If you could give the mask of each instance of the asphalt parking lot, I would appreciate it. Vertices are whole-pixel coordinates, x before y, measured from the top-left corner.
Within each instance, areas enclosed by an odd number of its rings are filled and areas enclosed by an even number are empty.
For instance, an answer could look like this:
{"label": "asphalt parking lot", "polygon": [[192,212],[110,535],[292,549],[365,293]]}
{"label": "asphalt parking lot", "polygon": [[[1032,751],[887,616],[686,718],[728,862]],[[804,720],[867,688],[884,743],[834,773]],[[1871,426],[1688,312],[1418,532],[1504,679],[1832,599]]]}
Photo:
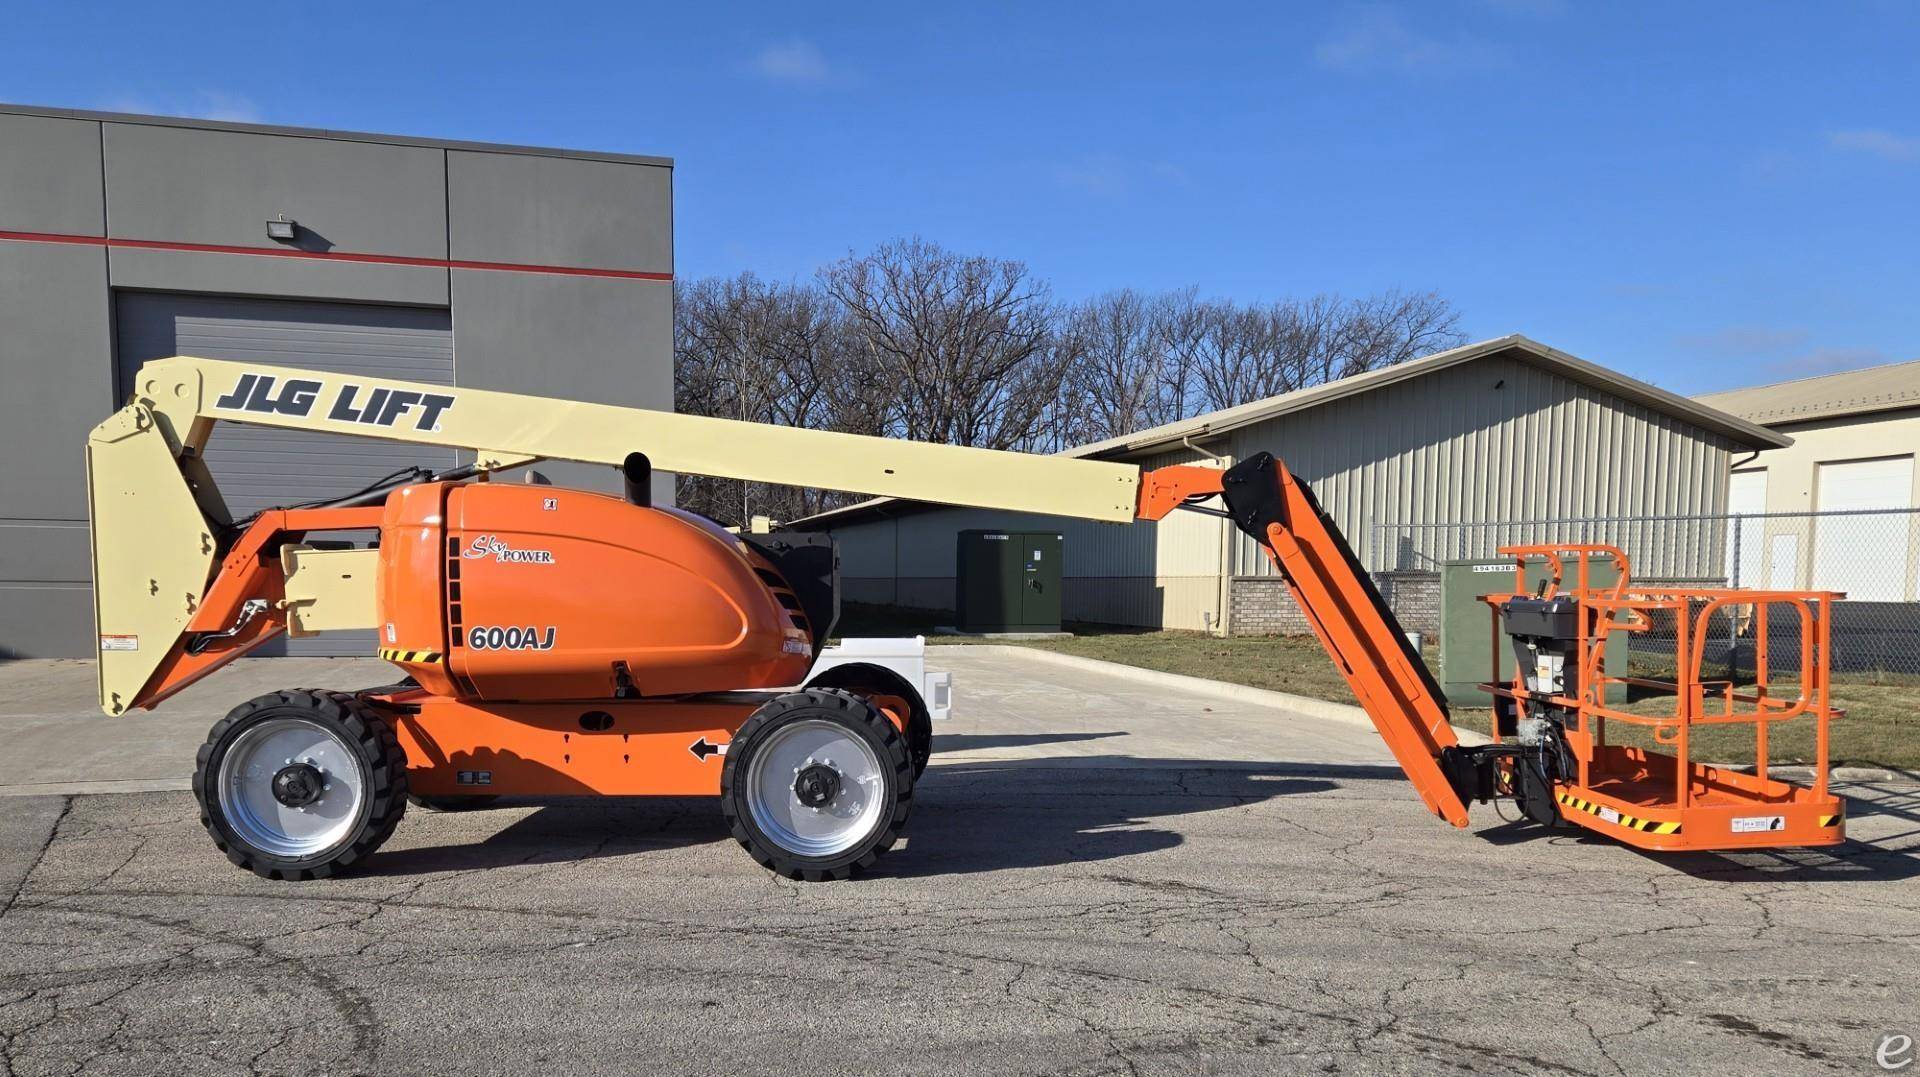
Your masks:
{"label": "asphalt parking lot", "polygon": [[0,882],[0,1027],[7,1073],[996,1073],[1549,1072],[1564,1074],[1870,1071],[1881,1033],[1920,1034],[1920,787],[1849,787],[1851,844],[1827,852],[1652,858],[1606,842],[1515,827],[1481,806],[1473,829],[1458,832],[1427,816],[1369,729],[1127,683],[1018,656],[956,649],[936,653],[956,674],[956,717],[938,731],[936,763],[919,785],[909,841],[863,881],[809,886],[769,876],[732,843],[713,805],[694,801],[562,801],[451,815],[414,811],[362,874],[319,883],[271,884],[232,868],[210,845],[180,784],[205,725],[246,695],[291,681],[351,688],[386,678],[377,663],[255,662],[194,689],[158,715],[112,720],[92,715],[87,670],[77,663],[0,663]]}

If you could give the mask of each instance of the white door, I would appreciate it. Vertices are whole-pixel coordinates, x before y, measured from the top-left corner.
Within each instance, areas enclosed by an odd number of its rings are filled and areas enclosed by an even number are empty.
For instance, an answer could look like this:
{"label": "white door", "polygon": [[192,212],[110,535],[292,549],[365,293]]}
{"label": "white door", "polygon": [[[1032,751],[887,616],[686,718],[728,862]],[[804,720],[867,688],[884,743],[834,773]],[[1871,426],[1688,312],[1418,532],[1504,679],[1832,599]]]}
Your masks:
{"label": "white door", "polygon": [[[1815,527],[1813,589],[1845,591],[1850,599],[1873,601],[1901,601],[1906,598],[1907,566],[1907,519],[1892,515],[1820,518]],[[1818,464],[1816,482],[1816,508],[1821,512],[1911,507],[1915,458],[1904,456],[1887,458]]]}
{"label": "white door", "polygon": [[1766,512],[1767,469],[1735,471],[1730,476],[1727,510],[1730,516],[1726,532],[1727,547],[1724,570],[1728,578],[1728,586],[1752,588],[1762,587],[1761,573],[1764,563],[1765,521],[1751,515]]}

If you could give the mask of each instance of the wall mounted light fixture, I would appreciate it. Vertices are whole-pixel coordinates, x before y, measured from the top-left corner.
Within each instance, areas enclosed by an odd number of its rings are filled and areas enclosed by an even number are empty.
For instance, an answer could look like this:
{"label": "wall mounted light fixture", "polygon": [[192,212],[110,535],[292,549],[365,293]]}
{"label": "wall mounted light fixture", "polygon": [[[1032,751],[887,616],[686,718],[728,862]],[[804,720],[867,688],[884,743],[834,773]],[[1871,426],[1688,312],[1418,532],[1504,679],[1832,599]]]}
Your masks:
{"label": "wall mounted light fixture", "polygon": [[275,219],[266,221],[267,234],[272,239],[280,241],[292,241],[297,237],[298,221],[288,219],[282,214],[278,214]]}

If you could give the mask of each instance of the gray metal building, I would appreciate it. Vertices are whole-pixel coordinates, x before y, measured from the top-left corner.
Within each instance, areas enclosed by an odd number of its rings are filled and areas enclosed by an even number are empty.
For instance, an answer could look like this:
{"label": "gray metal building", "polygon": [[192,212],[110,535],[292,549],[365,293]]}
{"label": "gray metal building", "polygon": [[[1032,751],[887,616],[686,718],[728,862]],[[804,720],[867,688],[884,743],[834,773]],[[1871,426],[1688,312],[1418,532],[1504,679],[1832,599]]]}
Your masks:
{"label": "gray metal building", "polygon": [[[1378,574],[1410,569],[1430,576],[1438,552],[1411,548],[1376,549],[1370,540],[1376,524],[1423,525],[1601,516],[1690,516],[1725,512],[1731,459],[1791,442],[1778,433],[1517,335],[1470,344],[1421,359],[1070,450],[1074,456],[1135,462],[1143,466],[1238,461],[1264,449],[1309,482],[1369,569]],[[953,607],[954,535],[966,528],[1055,528],[1065,534],[1064,613],[1069,620],[1243,633],[1302,630],[1306,627],[1257,543],[1216,518],[1178,512],[1159,524],[1114,525],[929,506],[879,498],[797,522],[801,528],[830,531],[841,542],[843,580],[850,600],[941,610]],[[1645,576],[1680,575],[1685,567],[1653,563]],[[1702,541],[1698,547],[1717,557],[1720,544]]]}
{"label": "gray metal building", "polygon": [[[130,373],[147,359],[175,354],[256,361],[672,410],[672,162],[660,158],[0,105],[0,475],[0,656],[87,656],[93,646],[83,449],[86,432],[122,403]],[[407,463],[449,463],[452,454],[354,439],[229,427],[209,443],[208,461],[237,513],[355,490]],[[543,465],[555,482],[614,489],[610,471]],[[287,644],[303,653],[369,653],[369,641],[326,637]],[[291,239],[269,235],[268,221],[294,221]],[[670,504],[672,477],[662,475],[655,496]]]}

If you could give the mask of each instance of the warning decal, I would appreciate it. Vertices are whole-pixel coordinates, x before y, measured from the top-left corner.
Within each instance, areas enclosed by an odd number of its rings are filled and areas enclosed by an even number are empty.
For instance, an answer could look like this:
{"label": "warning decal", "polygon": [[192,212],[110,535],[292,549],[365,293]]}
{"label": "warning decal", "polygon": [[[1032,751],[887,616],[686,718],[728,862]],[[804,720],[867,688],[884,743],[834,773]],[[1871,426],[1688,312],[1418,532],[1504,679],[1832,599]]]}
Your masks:
{"label": "warning decal", "polygon": [[1664,822],[1648,819],[1641,819],[1566,793],[1557,793],[1556,798],[1563,808],[1569,808],[1598,817],[1607,822],[1639,831],[1660,834],[1677,834],[1682,830],[1679,822]]}

